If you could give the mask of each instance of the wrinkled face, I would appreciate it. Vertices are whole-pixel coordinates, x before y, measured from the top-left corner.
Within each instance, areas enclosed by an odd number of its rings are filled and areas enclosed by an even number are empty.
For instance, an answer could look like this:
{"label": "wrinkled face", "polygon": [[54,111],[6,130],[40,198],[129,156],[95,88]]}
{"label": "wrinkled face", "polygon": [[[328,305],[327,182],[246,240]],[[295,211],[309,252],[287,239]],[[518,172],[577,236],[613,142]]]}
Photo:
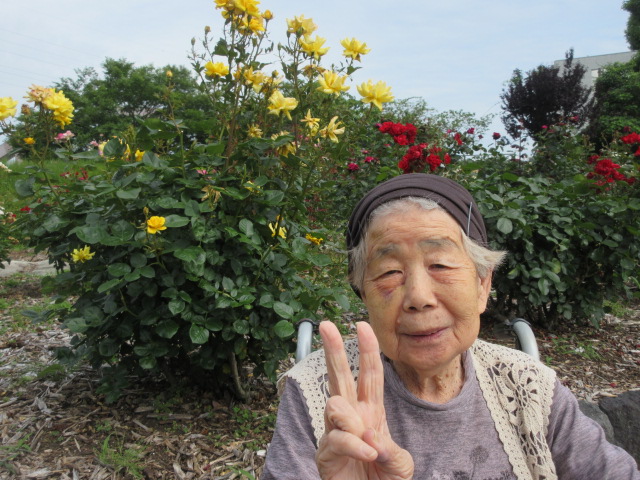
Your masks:
{"label": "wrinkled face", "polygon": [[369,312],[369,319],[384,354],[393,361],[397,368],[419,375],[440,374],[458,360],[461,353],[468,349],[477,337],[480,323],[480,314],[485,310],[490,288],[490,275],[484,280],[478,278],[474,264],[463,249],[461,228],[450,215],[440,210],[427,211],[416,206],[409,206],[406,210],[374,219],[369,228],[367,259],[362,295]]}

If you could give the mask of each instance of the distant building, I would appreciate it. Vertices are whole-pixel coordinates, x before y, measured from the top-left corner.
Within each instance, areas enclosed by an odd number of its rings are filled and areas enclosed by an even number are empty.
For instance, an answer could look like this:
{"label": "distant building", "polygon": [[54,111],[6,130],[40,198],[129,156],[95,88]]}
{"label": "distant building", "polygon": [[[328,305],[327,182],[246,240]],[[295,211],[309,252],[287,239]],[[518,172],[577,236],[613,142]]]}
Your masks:
{"label": "distant building", "polygon": [[[599,75],[602,68],[613,63],[626,63],[632,60],[636,52],[630,51],[632,52],[625,52],[592,56],[585,57],[573,58],[574,62],[584,65],[587,69],[582,83],[586,87],[593,87],[596,79]],[[565,59],[554,61],[554,66],[562,69]]]}

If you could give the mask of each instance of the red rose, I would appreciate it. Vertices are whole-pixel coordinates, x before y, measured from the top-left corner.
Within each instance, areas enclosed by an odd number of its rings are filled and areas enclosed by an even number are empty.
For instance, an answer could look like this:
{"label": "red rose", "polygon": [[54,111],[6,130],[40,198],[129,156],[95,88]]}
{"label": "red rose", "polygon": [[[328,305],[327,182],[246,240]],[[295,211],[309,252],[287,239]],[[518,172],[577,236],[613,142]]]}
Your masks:
{"label": "red rose", "polygon": [[494,132],[492,136],[492,137],[494,140],[498,140],[501,136],[501,134],[497,132]]}

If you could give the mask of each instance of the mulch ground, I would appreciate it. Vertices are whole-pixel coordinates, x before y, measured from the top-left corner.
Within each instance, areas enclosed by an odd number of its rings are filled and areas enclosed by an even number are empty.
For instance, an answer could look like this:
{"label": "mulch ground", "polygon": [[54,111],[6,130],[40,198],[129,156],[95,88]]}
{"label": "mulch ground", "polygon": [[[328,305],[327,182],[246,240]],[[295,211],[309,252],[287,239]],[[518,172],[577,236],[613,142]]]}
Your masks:
{"label": "mulch ground", "polygon": [[[274,422],[278,400],[275,386],[262,378],[253,379],[251,404],[245,406],[230,399],[215,398],[209,393],[190,388],[173,388],[164,383],[138,381],[115,404],[107,404],[96,391],[100,374],[85,366],[69,370],[56,363],[54,349],[68,344],[70,336],[55,323],[32,325],[19,311],[43,305],[48,299],[41,294],[38,278],[24,276],[0,278],[0,434],[0,479],[18,478],[35,479],[123,479],[136,478],[159,479],[214,479],[259,478]],[[640,387],[640,310],[631,309],[620,318],[608,317],[600,329],[565,327],[551,334],[536,330],[542,360],[555,369],[561,379],[578,397],[593,400]],[[484,327],[481,335],[484,339],[511,346],[515,345],[512,334],[502,327]],[[344,321],[351,324],[356,317],[349,316]]]}

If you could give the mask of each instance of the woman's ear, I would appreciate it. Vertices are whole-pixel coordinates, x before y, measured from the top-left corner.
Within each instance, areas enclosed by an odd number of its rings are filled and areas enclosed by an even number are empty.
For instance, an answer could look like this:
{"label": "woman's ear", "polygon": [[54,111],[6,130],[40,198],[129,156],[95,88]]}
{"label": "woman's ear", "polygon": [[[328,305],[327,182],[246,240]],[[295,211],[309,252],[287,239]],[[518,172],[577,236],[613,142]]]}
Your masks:
{"label": "woman's ear", "polygon": [[478,299],[478,312],[481,314],[486,310],[489,296],[491,291],[491,287],[492,275],[493,271],[492,270],[483,278],[479,278]]}

